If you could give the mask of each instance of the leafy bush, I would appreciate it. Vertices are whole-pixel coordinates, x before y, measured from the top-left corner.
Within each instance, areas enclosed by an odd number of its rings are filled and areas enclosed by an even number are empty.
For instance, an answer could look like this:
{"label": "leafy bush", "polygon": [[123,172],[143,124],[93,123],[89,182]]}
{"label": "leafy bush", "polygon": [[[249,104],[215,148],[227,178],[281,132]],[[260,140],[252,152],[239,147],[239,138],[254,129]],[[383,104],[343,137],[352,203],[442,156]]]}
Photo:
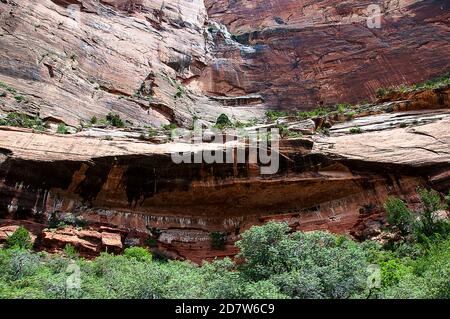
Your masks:
{"label": "leafy bush", "polygon": [[24,96],[20,95],[15,95],[14,98],[18,103],[20,103],[24,101],[25,101],[25,100]]}
{"label": "leafy bush", "polygon": [[146,249],[142,247],[129,247],[131,248],[126,248],[124,251],[124,256],[128,257],[129,258],[133,258],[141,262],[151,262],[152,260],[152,256],[150,252]]}
{"label": "leafy bush", "polygon": [[445,206],[441,204],[441,200],[440,196],[436,191],[419,188],[418,191],[423,207],[422,211],[416,224],[416,230],[417,234],[420,238],[424,236],[428,237],[436,235],[447,235],[450,231],[450,226],[448,220],[439,219],[436,215],[436,212],[445,208]]}
{"label": "leafy bush", "polygon": [[70,244],[66,244],[64,248],[64,253],[65,253],[67,257],[72,258],[76,256],[77,254],[74,246]]}
{"label": "leafy bush", "polygon": [[[337,237],[331,234],[322,232],[305,233],[297,232],[289,235],[289,226],[284,223],[271,222],[261,227],[253,227],[245,233],[237,244],[241,251],[239,255],[245,262],[240,268],[244,276],[254,281],[263,280],[274,280],[285,295],[291,293],[290,297],[321,296],[328,298],[347,298],[356,292],[363,291],[365,287],[367,274],[366,275],[367,264],[364,252],[357,244],[349,240]],[[315,290],[309,293],[286,287],[290,279],[302,286],[314,283]],[[339,264],[336,263],[336,258],[339,258]]]}
{"label": "leafy bush", "polygon": [[68,134],[68,130],[67,126],[63,123],[59,123],[61,124],[58,124],[57,131],[58,134]]}
{"label": "leafy bush", "polygon": [[352,134],[361,134],[363,132],[361,128],[357,126],[356,126],[352,128],[348,131]]}
{"label": "leafy bush", "polygon": [[5,83],[0,81],[0,87],[6,90],[11,93],[15,94],[17,92],[16,89],[13,88]]}
{"label": "leafy bush", "polygon": [[412,86],[402,85],[391,88],[380,88],[376,90],[376,94],[378,98],[383,98],[389,94],[398,92],[401,93],[405,93],[410,92],[427,89],[436,89],[444,87],[450,85],[450,71],[448,73],[422,83],[411,85]]}
{"label": "leafy bush", "polygon": [[106,117],[106,121],[112,126],[119,128],[121,128],[125,126],[125,125],[122,119],[121,119],[119,114],[109,113]]}
{"label": "leafy bush", "polygon": [[[263,226],[253,227],[244,233],[238,245],[241,249],[238,264],[227,258],[204,263],[200,266],[188,262],[174,261],[160,262],[152,259],[152,255],[146,249],[135,247],[126,249],[123,255],[102,254],[89,262],[81,258],[70,260],[70,254],[51,255],[14,248],[0,250],[0,298],[86,298],[90,299],[119,298],[135,298],[139,299],[158,298],[174,298],[178,299],[195,298],[354,298],[448,298],[450,291],[448,280],[450,276],[450,240],[449,236],[433,237],[425,243],[405,243],[393,246],[393,250],[387,250],[375,242],[357,243],[345,237],[323,232],[313,232],[309,233],[293,232],[286,223],[271,222]],[[380,265],[382,284],[380,288],[368,290],[368,263]],[[80,288],[68,289],[66,282],[74,276],[79,276]],[[67,245],[65,251],[74,252]]]}
{"label": "leafy bush", "polygon": [[266,112],[266,116],[269,120],[274,121],[278,120],[279,118],[286,117],[289,115],[288,112],[284,111],[269,110]]}
{"label": "leafy bush", "polygon": [[400,199],[391,197],[386,201],[385,207],[387,214],[387,220],[389,224],[395,227],[399,230],[402,235],[407,235],[411,233],[413,229],[413,215],[406,205],[405,202]]}
{"label": "leafy bush", "polygon": [[215,127],[220,128],[224,128],[233,126],[233,124],[229,118],[226,114],[221,114],[217,119],[215,125]]}
{"label": "leafy bush", "polygon": [[0,119],[0,125],[20,127],[26,128],[30,128],[42,131],[43,130],[45,130],[46,125],[42,120],[37,117],[33,118],[25,114],[21,113],[12,112],[7,115],[5,119]]}
{"label": "leafy bush", "polygon": [[95,125],[96,124],[98,120],[96,116],[94,116],[90,119],[90,123],[93,125]]}
{"label": "leafy bush", "polygon": [[13,234],[6,239],[5,247],[8,248],[16,248],[27,249],[31,249],[32,247],[31,237],[27,229],[22,226],[20,226]]}

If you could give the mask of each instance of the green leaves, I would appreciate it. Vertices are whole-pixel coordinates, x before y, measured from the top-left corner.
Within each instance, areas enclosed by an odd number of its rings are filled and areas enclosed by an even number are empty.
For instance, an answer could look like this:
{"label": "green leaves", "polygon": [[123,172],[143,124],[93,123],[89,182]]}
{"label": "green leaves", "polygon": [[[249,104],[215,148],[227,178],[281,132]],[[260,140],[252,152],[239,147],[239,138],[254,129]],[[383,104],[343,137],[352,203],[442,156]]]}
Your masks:
{"label": "green leaves", "polygon": [[6,239],[5,248],[10,248],[31,249],[32,247],[31,237],[28,231],[22,226],[20,226],[13,234]]}
{"label": "green leaves", "polygon": [[412,213],[401,199],[391,197],[393,198],[389,198],[385,204],[385,208],[387,213],[387,219],[390,225],[396,227],[400,231],[402,235],[407,235],[412,232],[413,222],[413,217]]}

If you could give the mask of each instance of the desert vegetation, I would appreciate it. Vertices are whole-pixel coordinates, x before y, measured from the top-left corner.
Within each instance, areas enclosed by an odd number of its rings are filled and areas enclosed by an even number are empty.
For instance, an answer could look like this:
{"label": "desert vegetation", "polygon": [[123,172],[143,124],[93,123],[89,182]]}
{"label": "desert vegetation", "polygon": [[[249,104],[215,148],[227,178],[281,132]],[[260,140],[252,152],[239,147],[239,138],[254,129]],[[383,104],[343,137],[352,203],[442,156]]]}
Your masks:
{"label": "desert vegetation", "polygon": [[[386,231],[396,235],[394,239],[381,244],[375,241],[357,242],[345,236],[318,231],[309,233],[293,232],[286,223],[270,222],[263,226],[255,226],[246,231],[236,245],[241,250],[235,260],[227,258],[197,265],[193,263],[155,258],[147,248],[139,247],[126,248],[122,255],[102,254],[94,260],[88,260],[78,257],[74,248],[67,245],[63,253],[53,255],[43,252],[32,252],[30,236],[23,226],[10,236],[0,253],[0,298],[257,298],[447,298],[450,294],[449,282],[450,274],[450,253],[449,218],[437,218],[436,213],[446,207],[438,193],[424,189],[418,189],[422,207],[419,212],[412,212],[400,198],[390,198],[385,205],[389,222]],[[224,237],[215,232],[211,237],[216,250],[223,247]]]}

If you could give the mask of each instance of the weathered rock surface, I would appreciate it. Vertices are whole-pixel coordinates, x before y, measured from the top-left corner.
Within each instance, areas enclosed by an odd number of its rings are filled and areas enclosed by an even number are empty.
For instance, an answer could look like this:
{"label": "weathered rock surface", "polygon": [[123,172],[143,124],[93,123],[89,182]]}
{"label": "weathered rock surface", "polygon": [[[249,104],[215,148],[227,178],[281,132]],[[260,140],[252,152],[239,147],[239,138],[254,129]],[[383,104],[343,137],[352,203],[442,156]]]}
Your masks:
{"label": "weathered rock surface", "polygon": [[[313,137],[314,141],[301,139],[282,140],[280,147],[280,169],[276,175],[260,175],[258,164],[175,164],[170,157],[173,152],[188,151],[193,153],[209,150],[219,150],[224,146],[212,143],[188,144],[176,142],[157,145],[127,140],[103,140],[75,135],[61,136],[34,133],[30,130],[6,128],[0,129],[0,147],[2,154],[0,169],[0,210],[2,218],[46,220],[51,213],[71,213],[82,216],[91,225],[116,227],[123,231],[124,244],[144,244],[153,238],[154,248],[172,257],[187,258],[197,261],[237,253],[232,243],[249,227],[271,219],[286,220],[293,228],[305,230],[323,229],[343,233],[359,233],[364,225],[380,218],[380,209],[388,196],[397,195],[407,200],[414,197],[416,186],[428,184],[443,192],[450,188],[450,114],[443,109],[430,117],[429,123],[405,128],[385,126],[374,132]],[[99,253],[105,245],[120,251],[119,236],[96,232],[71,230],[44,232],[42,245],[61,249],[67,243],[74,245],[87,255]],[[213,250],[210,235],[215,232],[226,233],[225,251]],[[409,117],[424,118],[421,112],[412,112]],[[368,122],[377,120],[375,116],[363,118]],[[364,207],[372,207],[368,213],[360,213]]]}
{"label": "weathered rock surface", "polygon": [[[204,36],[204,25],[207,18],[205,7],[202,0],[186,1],[123,1],[119,0],[97,1],[90,0],[76,1],[54,1],[50,0],[28,1],[0,1],[0,81],[16,91],[0,101],[0,111],[9,112],[14,110],[25,111],[52,122],[63,122],[74,127],[80,125],[80,121],[89,122],[91,117],[103,118],[110,112],[116,113],[134,125],[152,125],[158,127],[164,124],[176,122],[181,125],[189,125],[192,118],[196,114],[214,121],[222,112],[233,116],[239,114],[239,118],[251,118],[261,114],[251,110],[232,109],[206,97],[190,82],[200,75],[210,57]],[[14,99],[18,95],[24,97],[19,101]]]}
{"label": "weathered rock surface", "polygon": [[[235,46],[218,36],[215,56],[219,58],[203,72],[205,90],[216,94],[241,95],[252,93],[260,93],[268,107],[286,109],[309,109],[321,104],[344,102],[354,103],[374,99],[377,88],[416,83],[446,72],[450,65],[449,55],[450,47],[448,28],[450,9],[448,1],[374,1],[370,0],[346,1],[331,0],[315,1],[278,0],[268,1],[264,0],[244,1],[206,0],[210,20],[221,22],[234,36]],[[374,4],[381,7],[381,28],[370,29],[367,25],[368,14],[367,7]]]}
{"label": "weathered rock surface", "polygon": [[157,126],[173,122],[186,126],[199,117],[213,122],[222,112],[237,120],[261,117],[267,108],[298,109],[307,110],[321,103],[352,102],[373,99],[376,88],[422,81],[446,71],[450,68],[448,27],[449,9],[447,1],[374,1],[382,7],[383,16],[381,29],[369,29],[366,24],[367,16],[366,7],[375,2],[362,0],[356,2],[275,0],[271,1],[205,1],[143,0],[135,1],[115,0],[99,1],[87,0],[67,1],[43,0],[33,1],[16,0],[0,2],[0,81],[16,91],[0,99],[0,111],[4,113],[17,110],[32,114],[54,123],[64,122],[74,128],[94,116],[100,119],[112,111],[136,126],[148,125]]}
{"label": "weathered rock surface", "polygon": [[90,229],[77,229],[73,227],[66,227],[50,230],[44,230],[41,235],[40,246],[50,251],[58,251],[64,249],[67,245],[71,245],[82,255],[86,257],[92,257],[97,256],[100,252],[105,251],[112,253],[120,253],[123,247],[121,235],[118,233],[112,233]]}

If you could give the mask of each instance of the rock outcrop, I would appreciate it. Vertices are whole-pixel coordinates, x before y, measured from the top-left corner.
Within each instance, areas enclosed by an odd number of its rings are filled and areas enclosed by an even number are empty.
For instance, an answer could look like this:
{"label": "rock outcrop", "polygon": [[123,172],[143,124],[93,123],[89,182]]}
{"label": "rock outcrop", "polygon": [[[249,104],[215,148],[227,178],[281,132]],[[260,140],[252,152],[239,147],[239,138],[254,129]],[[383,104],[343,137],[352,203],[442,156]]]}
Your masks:
{"label": "rock outcrop", "polygon": [[[153,240],[153,246],[168,255],[179,258],[189,258],[195,261],[236,253],[233,243],[248,227],[273,219],[288,221],[293,228],[305,230],[324,229],[347,234],[361,225],[361,220],[370,221],[371,212],[378,213],[387,197],[394,195],[414,201],[416,186],[429,185],[443,191],[450,189],[450,112],[443,110],[428,121],[404,128],[387,125],[377,131],[358,134],[333,134],[329,137],[316,135],[311,140],[301,139],[282,140],[280,147],[280,170],[274,175],[260,175],[258,164],[185,164],[175,164],[171,159],[171,154],[183,151],[195,153],[214,150],[221,151],[223,145],[211,143],[187,144],[175,142],[157,145],[129,140],[104,140],[74,135],[62,136],[34,133],[30,130],[6,128],[0,130],[0,147],[2,154],[0,169],[0,210],[3,218],[40,220],[45,223],[51,214],[71,213],[82,216],[90,225],[115,227],[124,232],[124,243],[145,244]],[[95,232],[95,241],[82,239],[88,235],[72,230],[68,232],[44,233],[41,244],[61,248],[63,243],[72,243],[86,252],[98,252],[103,244],[108,246],[109,237],[102,238],[104,233]],[[225,234],[225,250],[215,250],[210,241],[214,233]],[[377,122],[379,115],[364,118],[366,122]],[[422,118],[424,114],[415,112],[408,116]]]}

